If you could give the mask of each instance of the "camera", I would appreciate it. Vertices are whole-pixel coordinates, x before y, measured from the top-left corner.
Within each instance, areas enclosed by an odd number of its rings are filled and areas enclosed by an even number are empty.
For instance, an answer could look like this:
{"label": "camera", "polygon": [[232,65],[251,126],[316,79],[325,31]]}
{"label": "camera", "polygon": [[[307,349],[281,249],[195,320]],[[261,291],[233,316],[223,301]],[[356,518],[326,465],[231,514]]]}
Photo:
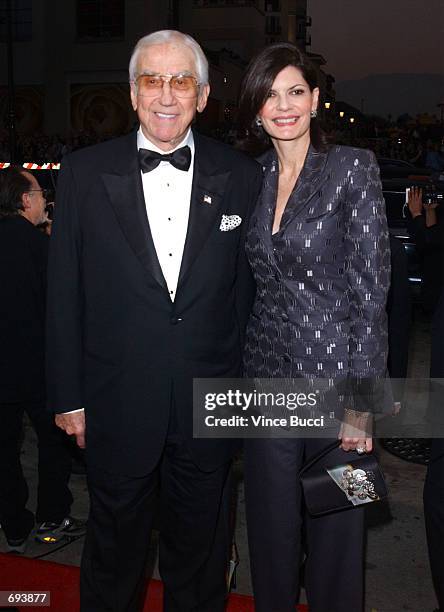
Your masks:
{"label": "camera", "polygon": [[53,220],[54,210],[54,202],[50,202],[46,204],[45,211],[47,214],[48,219],[52,221]]}

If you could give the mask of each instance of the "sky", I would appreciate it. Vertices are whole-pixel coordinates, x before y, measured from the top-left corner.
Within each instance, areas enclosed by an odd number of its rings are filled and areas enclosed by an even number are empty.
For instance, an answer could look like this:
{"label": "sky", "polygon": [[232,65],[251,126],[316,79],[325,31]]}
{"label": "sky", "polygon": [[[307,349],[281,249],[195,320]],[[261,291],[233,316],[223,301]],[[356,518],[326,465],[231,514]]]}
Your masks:
{"label": "sky", "polygon": [[444,73],[444,0],[308,0],[308,14],[312,16],[313,22],[311,29],[312,45],[308,50],[323,55],[328,62],[324,69],[334,75],[337,81],[361,78],[371,74],[410,73]]}

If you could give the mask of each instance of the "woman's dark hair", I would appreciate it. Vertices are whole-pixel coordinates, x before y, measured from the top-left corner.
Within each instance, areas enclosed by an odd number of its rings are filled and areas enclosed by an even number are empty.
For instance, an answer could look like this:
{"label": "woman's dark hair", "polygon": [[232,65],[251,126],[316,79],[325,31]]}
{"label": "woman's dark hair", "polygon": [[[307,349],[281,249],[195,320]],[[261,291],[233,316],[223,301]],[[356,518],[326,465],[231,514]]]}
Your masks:
{"label": "woman's dark hair", "polygon": [[23,169],[19,166],[12,165],[7,168],[0,171],[0,218],[3,217],[18,215],[20,210],[23,210],[22,196],[32,188],[32,184],[27,177]]}
{"label": "woman's dark hair", "polygon": [[[250,62],[242,83],[239,104],[238,120],[242,142],[239,147],[252,151],[260,152],[270,147],[271,143],[270,139],[262,127],[256,125],[256,116],[266,101],[268,94],[277,75],[288,66],[293,66],[300,70],[311,91],[318,87],[318,79],[316,69],[307,56],[292,43],[280,42],[266,47]],[[322,150],[326,145],[326,139],[320,127],[318,119],[312,118],[310,125],[310,134],[311,142],[315,149]]]}

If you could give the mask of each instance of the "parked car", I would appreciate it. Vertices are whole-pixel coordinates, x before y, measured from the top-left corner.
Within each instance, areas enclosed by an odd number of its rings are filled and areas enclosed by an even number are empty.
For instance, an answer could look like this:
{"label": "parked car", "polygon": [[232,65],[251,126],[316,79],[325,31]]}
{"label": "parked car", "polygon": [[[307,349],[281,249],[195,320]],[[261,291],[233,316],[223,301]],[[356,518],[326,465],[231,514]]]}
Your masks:
{"label": "parked car", "polygon": [[380,168],[381,176],[382,180],[396,178],[407,178],[411,177],[414,178],[422,176],[428,178],[432,175],[432,171],[426,168],[416,166],[404,160],[380,157],[381,158],[377,158],[378,164]]}
{"label": "parked car", "polygon": [[429,176],[425,177],[417,176],[413,179],[403,178],[399,178],[382,179],[383,193],[385,199],[388,224],[390,233],[402,241],[404,247],[407,253],[409,266],[409,280],[411,284],[419,286],[422,282],[421,261],[421,257],[417,250],[414,238],[411,235],[409,229],[409,213],[407,203],[407,189],[413,186],[417,186],[423,188],[423,199],[431,198],[437,200],[442,205],[444,198],[444,181],[434,180]]}

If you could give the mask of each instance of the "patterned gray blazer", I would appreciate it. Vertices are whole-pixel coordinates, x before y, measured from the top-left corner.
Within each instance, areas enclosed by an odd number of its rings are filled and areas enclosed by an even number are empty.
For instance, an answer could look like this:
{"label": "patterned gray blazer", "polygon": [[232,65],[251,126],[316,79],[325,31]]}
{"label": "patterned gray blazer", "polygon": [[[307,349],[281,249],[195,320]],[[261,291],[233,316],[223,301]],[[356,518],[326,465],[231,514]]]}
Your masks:
{"label": "patterned gray blazer", "polygon": [[384,377],[387,357],[387,331],[385,305],[390,276],[390,257],[388,232],[378,167],[373,153],[366,150],[334,145],[326,152],[317,152],[310,146],[305,163],[282,217],[280,230],[272,237],[272,228],[278,187],[278,162],[274,149],[268,152],[260,159],[264,172],[263,188],[250,227],[247,243],[247,252],[257,283],[257,295],[247,330],[247,340],[244,360],[246,376],[269,378],[305,377],[310,378],[361,378]]}

